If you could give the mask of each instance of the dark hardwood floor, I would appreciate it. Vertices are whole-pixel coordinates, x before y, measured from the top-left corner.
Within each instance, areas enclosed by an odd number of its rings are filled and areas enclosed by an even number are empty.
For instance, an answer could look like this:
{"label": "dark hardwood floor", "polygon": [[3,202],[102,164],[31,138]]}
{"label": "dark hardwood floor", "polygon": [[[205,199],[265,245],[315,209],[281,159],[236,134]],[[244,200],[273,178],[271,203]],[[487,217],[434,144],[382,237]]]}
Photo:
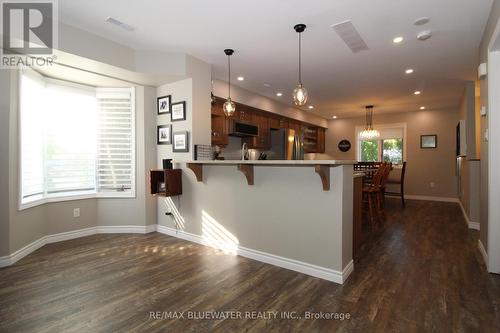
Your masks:
{"label": "dark hardwood floor", "polygon": [[[397,200],[388,200],[385,224],[370,239],[362,249],[353,273],[344,286],[240,257],[226,255],[219,251],[157,233],[142,235],[98,235],[47,245],[10,267],[0,269],[0,332],[205,332],[209,331],[232,332],[250,331],[311,332],[500,332],[499,306],[500,300],[500,277],[487,273],[477,248],[477,233],[467,229],[457,204],[416,201],[408,201],[406,210],[401,209]],[[243,318],[249,311],[279,311],[277,319],[153,319],[150,312],[189,311],[240,311]],[[348,313],[351,319],[281,319],[281,312],[287,312],[291,316],[298,315],[303,317],[305,312]]]}

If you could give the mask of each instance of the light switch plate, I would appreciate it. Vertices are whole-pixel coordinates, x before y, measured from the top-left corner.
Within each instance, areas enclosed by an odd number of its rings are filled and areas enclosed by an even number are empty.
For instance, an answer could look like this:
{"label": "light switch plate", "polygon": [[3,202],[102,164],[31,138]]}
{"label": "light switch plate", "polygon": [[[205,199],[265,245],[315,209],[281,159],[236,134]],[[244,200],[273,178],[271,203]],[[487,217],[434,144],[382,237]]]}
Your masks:
{"label": "light switch plate", "polygon": [[488,136],[489,133],[487,128],[484,133],[484,141],[487,142],[488,142],[488,138],[489,134]]}
{"label": "light switch plate", "polygon": [[487,108],[484,106],[482,106],[480,110],[480,115],[482,116],[486,116],[487,114]]}
{"label": "light switch plate", "polygon": [[478,68],[478,78],[480,79],[484,79],[487,75],[487,63],[481,63]]}

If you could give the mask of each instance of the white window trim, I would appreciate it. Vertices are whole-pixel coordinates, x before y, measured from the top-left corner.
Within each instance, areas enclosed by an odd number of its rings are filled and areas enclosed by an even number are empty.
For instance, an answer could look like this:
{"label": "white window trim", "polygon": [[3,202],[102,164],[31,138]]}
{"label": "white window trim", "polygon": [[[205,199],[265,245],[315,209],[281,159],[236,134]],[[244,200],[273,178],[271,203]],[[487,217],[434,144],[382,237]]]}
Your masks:
{"label": "white window trim", "polygon": [[45,82],[49,81],[52,83],[56,82],[69,86],[90,88],[90,86],[63,80],[59,80],[43,76],[34,70],[28,67],[24,67],[18,70],[17,81],[17,92],[16,105],[17,111],[16,115],[17,119],[17,131],[18,141],[17,148],[18,194],[18,211],[20,211],[48,203],[70,201],[97,198],[115,198],[132,199],[136,198],[136,184],[137,180],[136,167],[136,147],[137,143],[136,130],[136,99],[135,97],[136,91],[135,87],[130,87],[131,91],[131,98],[132,114],[131,118],[132,124],[132,136],[134,139],[134,143],[132,146],[132,169],[133,181],[130,191],[126,192],[97,192],[97,182],[95,191],[84,191],[76,192],[62,196],[54,194],[50,195],[44,194],[45,198],[37,199],[23,203],[22,192],[22,141],[21,116],[21,91],[22,75],[25,74],[33,76],[40,80]]}
{"label": "white window trim", "polygon": [[[390,128],[403,128],[403,161],[407,161],[407,123],[389,123],[387,124],[379,124],[371,126],[375,129],[380,130]],[[359,135],[365,128],[364,124],[363,126],[355,126],[355,148],[356,150],[355,155],[357,161],[361,161],[361,150],[360,148],[361,140],[359,140]]]}

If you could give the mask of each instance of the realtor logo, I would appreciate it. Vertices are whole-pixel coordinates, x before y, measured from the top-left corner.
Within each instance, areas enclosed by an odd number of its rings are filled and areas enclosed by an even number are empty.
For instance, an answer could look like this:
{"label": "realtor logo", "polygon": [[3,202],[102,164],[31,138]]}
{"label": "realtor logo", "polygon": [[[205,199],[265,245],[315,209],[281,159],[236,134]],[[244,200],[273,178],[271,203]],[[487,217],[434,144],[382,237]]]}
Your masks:
{"label": "realtor logo", "polygon": [[24,66],[51,64],[53,60],[52,56],[57,40],[57,3],[53,0],[37,1],[1,1],[1,13],[2,23],[0,32],[2,36],[1,61],[1,67],[11,68],[20,65],[26,65]]}

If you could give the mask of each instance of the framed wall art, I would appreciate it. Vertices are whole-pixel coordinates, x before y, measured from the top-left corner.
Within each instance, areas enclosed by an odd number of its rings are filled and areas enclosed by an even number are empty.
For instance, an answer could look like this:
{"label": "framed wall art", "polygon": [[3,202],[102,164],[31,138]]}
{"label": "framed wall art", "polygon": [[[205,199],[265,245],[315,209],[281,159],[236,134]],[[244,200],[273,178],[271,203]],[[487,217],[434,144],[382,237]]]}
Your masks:
{"label": "framed wall art", "polygon": [[179,132],[175,132],[174,131],[172,140],[173,142],[173,152],[189,152],[189,135],[188,131],[180,131]]}
{"label": "framed wall art", "polygon": [[186,120],[186,103],[187,102],[183,101],[182,102],[172,103],[171,108],[171,121],[177,121]]}
{"label": "framed wall art", "polygon": [[421,149],[430,149],[437,148],[437,135],[421,135],[420,140],[420,145]]}
{"label": "framed wall art", "polygon": [[167,96],[157,97],[157,113],[158,115],[163,114],[167,114],[171,112],[171,95],[165,95]]}
{"label": "framed wall art", "polygon": [[157,144],[160,145],[167,145],[172,144],[172,125],[159,125],[161,126],[157,126]]}

